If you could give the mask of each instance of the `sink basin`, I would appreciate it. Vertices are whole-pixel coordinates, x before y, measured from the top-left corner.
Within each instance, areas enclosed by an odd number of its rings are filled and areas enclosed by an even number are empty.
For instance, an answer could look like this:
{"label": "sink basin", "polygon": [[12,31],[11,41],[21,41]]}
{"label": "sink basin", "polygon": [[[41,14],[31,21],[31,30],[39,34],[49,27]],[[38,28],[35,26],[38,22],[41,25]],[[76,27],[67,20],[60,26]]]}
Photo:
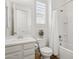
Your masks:
{"label": "sink basin", "polygon": [[23,39],[25,37],[21,36],[18,36],[17,39]]}

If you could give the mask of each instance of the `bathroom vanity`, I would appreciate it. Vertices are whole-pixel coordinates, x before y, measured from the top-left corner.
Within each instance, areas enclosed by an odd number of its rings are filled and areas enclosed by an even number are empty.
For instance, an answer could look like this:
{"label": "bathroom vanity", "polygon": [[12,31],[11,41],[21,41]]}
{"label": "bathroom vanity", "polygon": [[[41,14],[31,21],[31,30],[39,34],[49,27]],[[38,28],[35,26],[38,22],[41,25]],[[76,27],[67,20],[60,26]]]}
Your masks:
{"label": "bathroom vanity", "polygon": [[5,49],[5,59],[35,59],[35,39],[34,39],[30,37],[26,37],[28,38],[18,39],[14,39],[13,41],[13,38],[11,39],[6,40]]}

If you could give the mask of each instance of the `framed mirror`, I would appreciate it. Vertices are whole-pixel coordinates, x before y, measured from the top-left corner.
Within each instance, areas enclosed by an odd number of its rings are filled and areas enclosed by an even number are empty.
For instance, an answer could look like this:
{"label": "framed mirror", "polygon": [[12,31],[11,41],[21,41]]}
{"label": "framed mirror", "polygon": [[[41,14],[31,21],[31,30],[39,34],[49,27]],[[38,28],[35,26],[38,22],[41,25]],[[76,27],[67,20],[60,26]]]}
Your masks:
{"label": "framed mirror", "polygon": [[32,23],[31,24],[33,17],[34,19],[34,14],[33,16],[34,10],[34,0],[6,0],[6,36],[10,36],[19,35],[29,35],[31,33]]}

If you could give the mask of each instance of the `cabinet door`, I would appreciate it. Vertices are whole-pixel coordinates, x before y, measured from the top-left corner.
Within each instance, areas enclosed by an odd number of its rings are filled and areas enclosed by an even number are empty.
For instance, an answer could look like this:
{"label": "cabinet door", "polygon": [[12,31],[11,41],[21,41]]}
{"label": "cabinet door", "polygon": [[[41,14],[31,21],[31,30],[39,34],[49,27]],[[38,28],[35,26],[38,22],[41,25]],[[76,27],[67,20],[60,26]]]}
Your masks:
{"label": "cabinet door", "polygon": [[21,52],[17,52],[15,53],[14,53],[6,55],[5,59],[22,59],[22,57]]}
{"label": "cabinet door", "polygon": [[32,55],[24,57],[24,59],[35,59],[35,55]]}

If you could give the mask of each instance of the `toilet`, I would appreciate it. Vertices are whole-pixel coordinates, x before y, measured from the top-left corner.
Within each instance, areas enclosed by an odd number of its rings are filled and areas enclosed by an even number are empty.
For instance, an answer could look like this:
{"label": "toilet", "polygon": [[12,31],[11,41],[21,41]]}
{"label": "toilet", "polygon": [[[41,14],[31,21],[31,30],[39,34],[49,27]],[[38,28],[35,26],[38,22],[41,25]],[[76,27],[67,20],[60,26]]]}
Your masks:
{"label": "toilet", "polygon": [[51,48],[46,46],[47,44],[47,40],[45,39],[39,39],[38,43],[39,42],[40,51],[42,56],[42,59],[50,59],[50,57],[53,53],[52,54],[52,49]]}

